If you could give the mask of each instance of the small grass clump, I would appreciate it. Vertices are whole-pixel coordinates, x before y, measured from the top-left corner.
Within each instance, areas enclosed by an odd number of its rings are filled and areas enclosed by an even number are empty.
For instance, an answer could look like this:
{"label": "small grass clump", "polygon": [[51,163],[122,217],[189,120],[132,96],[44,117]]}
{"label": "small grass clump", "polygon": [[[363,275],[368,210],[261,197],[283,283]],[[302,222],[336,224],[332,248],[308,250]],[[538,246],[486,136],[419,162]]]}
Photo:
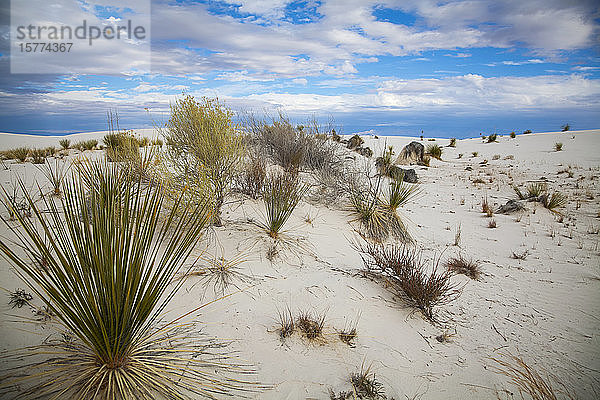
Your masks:
{"label": "small grass clump", "polygon": [[421,191],[420,187],[416,184],[409,184],[403,181],[403,173],[401,176],[395,179],[391,180],[383,202],[384,206],[392,212],[396,212],[398,208],[403,206],[420,193]]}
{"label": "small grass clump", "polygon": [[338,333],[340,340],[346,344],[351,347],[355,347],[355,343],[354,342],[357,336],[357,331],[356,327],[352,327],[343,330]]}
{"label": "small grass clump", "polygon": [[32,149],[29,154],[32,159],[32,163],[35,164],[44,164],[46,160],[47,156],[46,151],[43,149]]}
{"label": "small grass clump", "polygon": [[71,141],[68,139],[61,139],[59,142],[59,144],[62,148],[64,150],[68,150],[71,146]]}
{"label": "small grass clump", "polygon": [[18,148],[12,149],[5,152],[7,158],[10,159],[15,159],[21,163],[25,162],[27,158],[30,154],[32,150],[31,148],[27,147],[20,147]]}
{"label": "small grass clump", "polygon": [[202,256],[198,259],[203,264],[198,267],[194,266],[194,270],[183,276],[199,276],[201,279],[201,283],[205,291],[211,284],[213,291],[216,295],[223,296],[227,288],[231,285],[238,289],[240,283],[249,283],[253,278],[243,273],[240,265],[246,261],[243,252],[230,260],[223,257],[208,257]]}
{"label": "small grass clump", "polygon": [[486,214],[487,217],[491,217],[493,216],[493,212],[492,208],[489,203],[487,197],[484,197],[482,201],[482,213]]}
{"label": "small grass clump", "polygon": [[527,257],[529,253],[528,250],[524,250],[522,251],[513,251],[511,257],[514,259],[521,260],[525,260]]}
{"label": "small grass clump", "polygon": [[495,220],[493,219],[491,219],[488,223],[488,228],[491,228],[492,229],[497,227],[497,224]]}
{"label": "small grass clump", "polygon": [[526,187],[528,195],[528,198],[538,198],[543,195],[547,192],[547,184],[543,182],[535,182],[530,184]]}
{"label": "small grass clump", "polygon": [[281,340],[284,341],[288,337],[289,337],[294,333],[295,329],[295,325],[293,316],[291,311],[289,307],[285,307],[287,308],[283,311],[278,310],[278,315],[279,319],[278,323],[279,327],[278,327],[277,331]]}
{"label": "small grass clump", "polygon": [[456,147],[456,143],[457,139],[455,138],[451,138],[449,143],[449,147],[454,147],[452,148]]}
{"label": "small grass clump", "polygon": [[549,375],[543,376],[531,366],[525,362],[522,357],[513,355],[509,353],[501,353],[502,358],[490,358],[496,363],[492,367],[493,371],[499,374],[507,377],[512,385],[516,386],[522,398],[526,392],[532,400],[556,400],[563,398],[574,400],[575,398],[570,394],[565,385],[558,381],[559,389],[554,389],[552,379],[556,382],[556,378]]}
{"label": "small grass clump", "polygon": [[81,141],[75,144],[75,147],[82,151],[88,151],[93,150],[97,147],[98,143],[98,140],[92,139],[88,140]]}
{"label": "small grass clump", "polygon": [[559,142],[556,142],[554,145],[555,152],[556,151],[562,151],[563,143]]}
{"label": "small grass clump", "polygon": [[481,268],[478,262],[470,259],[465,258],[463,255],[459,254],[458,256],[452,257],[445,262],[445,267],[450,271],[456,274],[461,274],[465,275],[474,280],[478,280],[481,274]]}
{"label": "small grass clump", "polygon": [[12,308],[21,308],[26,305],[30,305],[30,301],[34,298],[31,293],[27,292],[23,289],[18,289],[13,292],[9,293],[10,300],[9,301],[9,305]]}
{"label": "small grass clump", "polygon": [[290,173],[283,172],[273,174],[267,178],[263,194],[263,198],[266,212],[266,222],[261,225],[271,237],[275,239],[279,237],[281,230],[291,215],[293,211],[308,189],[308,186],[300,183],[298,176]]}
{"label": "small grass clump", "polygon": [[531,134],[532,132],[532,130],[528,129],[524,131],[523,134]]}
{"label": "small grass clump", "polygon": [[439,145],[435,144],[429,144],[426,149],[426,153],[432,157],[441,160],[441,158],[443,150]]}
{"label": "small grass clump", "polygon": [[302,334],[305,337],[310,340],[316,340],[322,337],[323,330],[326,314],[314,314],[307,311],[303,311],[299,313],[296,319],[295,326]]}
{"label": "small grass clump", "polygon": [[370,367],[366,369],[361,368],[361,371],[356,373],[352,373],[350,377],[350,383],[352,384],[354,391],[359,399],[367,399],[371,400],[381,399],[385,399],[383,385],[376,378],[375,373],[370,372]]}
{"label": "small grass clump", "polygon": [[472,157],[477,157],[478,156],[478,152],[477,151],[473,151],[475,152],[472,152]]}
{"label": "small grass clump", "polygon": [[494,133],[494,134],[489,135],[487,138],[487,143],[492,143],[497,141],[497,134]]}

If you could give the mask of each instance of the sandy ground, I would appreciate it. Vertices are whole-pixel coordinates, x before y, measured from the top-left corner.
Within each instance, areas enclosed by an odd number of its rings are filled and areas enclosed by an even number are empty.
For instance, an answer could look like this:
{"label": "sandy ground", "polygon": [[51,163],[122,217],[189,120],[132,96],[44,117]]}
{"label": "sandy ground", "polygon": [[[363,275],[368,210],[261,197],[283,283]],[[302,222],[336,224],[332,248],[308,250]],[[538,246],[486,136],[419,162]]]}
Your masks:
{"label": "sandy ground", "polygon": [[[455,148],[443,147],[442,161],[432,160],[430,167],[415,167],[424,192],[400,211],[417,242],[430,258],[441,255],[442,260],[459,253],[480,262],[484,274],[478,282],[461,275],[452,278],[465,286],[461,298],[444,308],[449,319],[441,326],[432,325],[386,290],[384,286],[361,275],[362,260],[351,244],[357,237],[344,204],[319,205],[302,202],[285,226],[292,248],[282,248],[272,262],[265,257],[270,244],[265,234],[251,222],[262,219],[263,203],[233,196],[223,212],[224,227],[213,228],[202,243],[209,254],[230,259],[242,254],[241,271],[250,277],[236,284],[242,290],[203,309],[199,317],[207,334],[234,340],[233,346],[243,359],[257,366],[257,379],[274,387],[252,397],[259,399],[327,399],[329,387],[335,391],[350,390],[349,375],[369,365],[390,398],[453,399],[496,399],[496,389],[511,388],[504,377],[490,370],[491,358],[501,350],[521,355],[532,366],[552,374],[571,388],[579,398],[596,398],[600,393],[600,241],[598,231],[600,227],[600,130],[498,137],[498,143],[484,143],[479,139],[458,140]],[[517,196],[510,187],[544,179],[551,190],[560,190],[570,198],[561,219],[536,203],[528,203],[526,212],[510,215],[493,215],[498,227],[488,228],[489,219],[480,210],[484,196],[496,207]],[[2,350],[38,342],[53,332],[49,324],[26,326],[14,316],[30,316],[30,309],[9,309],[7,295],[0,299],[0,333]],[[296,334],[282,343],[276,331],[279,310],[326,312],[324,341],[310,342]],[[171,307],[174,316],[219,296],[209,287],[203,287],[198,277],[189,277]],[[45,186],[44,178],[30,163],[18,164],[11,161],[0,172],[0,183],[7,189],[18,174],[32,187],[34,180]],[[26,144],[38,147],[57,145],[59,138],[0,134],[0,149]],[[393,145],[397,153],[414,138],[396,137],[364,138],[377,155],[385,145]],[[5,260],[0,262],[1,287],[8,290],[24,287]],[[358,333],[355,348],[340,342],[336,332],[355,321]],[[449,342],[440,343],[434,338],[446,331],[453,334]],[[529,252],[524,261],[511,258],[512,252]],[[459,246],[454,246],[457,227],[462,231]],[[438,139],[431,143],[447,146],[449,139]],[[563,142],[563,151],[554,151],[554,142]],[[88,136],[101,137],[103,133],[77,135],[74,140]],[[236,287],[231,286],[224,293],[236,292]],[[6,235],[6,227],[0,227],[0,235]]]}

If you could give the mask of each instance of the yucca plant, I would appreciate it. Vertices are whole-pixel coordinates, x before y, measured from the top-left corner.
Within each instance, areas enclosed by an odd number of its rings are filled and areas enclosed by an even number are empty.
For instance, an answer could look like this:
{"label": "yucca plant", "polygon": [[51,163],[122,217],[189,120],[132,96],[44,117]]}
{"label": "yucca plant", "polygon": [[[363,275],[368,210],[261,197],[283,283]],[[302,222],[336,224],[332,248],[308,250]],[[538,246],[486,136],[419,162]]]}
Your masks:
{"label": "yucca plant", "polygon": [[553,212],[557,213],[556,209],[565,206],[568,200],[564,194],[560,192],[554,192],[550,195],[546,195],[542,197],[542,202],[543,206]]}
{"label": "yucca plant", "polygon": [[8,151],[8,157],[14,159],[15,159],[22,163],[26,160],[32,150],[30,148],[26,147],[20,147],[18,148],[12,149]]}
{"label": "yucca plant", "polygon": [[35,164],[44,164],[47,157],[46,152],[44,149],[32,149],[29,154],[32,159],[32,163]]}
{"label": "yucca plant", "polygon": [[555,152],[556,151],[561,151],[563,146],[563,143],[559,142],[556,142],[554,145]]}
{"label": "yucca plant", "polygon": [[441,157],[443,150],[439,145],[435,144],[429,144],[426,149],[426,153],[435,158],[441,160]]}
{"label": "yucca plant", "polygon": [[400,207],[406,204],[420,192],[420,187],[415,184],[408,184],[403,181],[403,173],[402,175],[391,181],[385,198],[382,201],[386,208],[394,212]]}
{"label": "yucca plant", "polygon": [[225,378],[221,373],[232,367],[222,357],[210,356],[211,344],[199,344],[180,319],[158,326],[168,302],[172,299],[180,285],[171,286],[175,272],[185,263],[210,218],[210,207],[202,204],[191,209],[180,198],[167,206],[165,191],[158,185],[148,187],[114,165],[87,162],[78,166],[76,171],[64,184],[64,193],[59,203],[44,196],[42,209],[26,194],[34,217],[26,218],[17,213],[18,226],[3,220],[16,239],[12,242],[0,238],[0,251],[16,268],[17,273],[56,316],[72,340],[50,341],[15,352],[9,362],[30,362],[12,370],[13,374],[0,382],[0,394],[17,390],[16,398],[88,399],[188,399],[191,392],[206,398],[240,388],[240,381]]}
{"label": "yucca plant", "polygon": [[536,182],[529,184],[527,187],[528,196],[529,198],[536,197],[536,198],[546,193],[547,191],[547,184],[543,182]]}
{"label": "yucca plant", "polygon": [[293,211],[308,189],[309,187],[299,182],[297,175],[285,173],[274,174],[268,177],[264,187],[263,196],[266,214],[266,222],[261,225],[272,238],[277,239],[284,225],[291,215]]}
{"label": "yucca plant", "polygon": [[61,139],[59,142],[60,146],[65,150],[69,149],[71,145],[71,141],[68,139]]}
{"label": "yucca plant", "polygon": [[54,163],[47,162],[37,167],[48,180],[53,188],[52,193],[57,196],[61,194],[61,189],[63,182],[65,178],[65,175],[69,168],[68,168],[66,163],[58,160],[59,159],[54,159]]}

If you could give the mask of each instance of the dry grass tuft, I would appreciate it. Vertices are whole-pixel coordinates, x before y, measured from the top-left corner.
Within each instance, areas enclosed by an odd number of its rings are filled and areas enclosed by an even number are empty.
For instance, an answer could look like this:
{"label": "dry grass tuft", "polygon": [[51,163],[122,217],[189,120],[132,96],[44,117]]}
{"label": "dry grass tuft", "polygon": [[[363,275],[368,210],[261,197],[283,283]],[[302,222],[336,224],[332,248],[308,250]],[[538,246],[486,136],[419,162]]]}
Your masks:
{"label": "dry grass tuft", "polygon": [[497,373],[506,376],[511,384],[517,387],[522,399],[526,393],[533,400],[557,400],[560,398],[574,399],[574,397],[569,393],[564,384],[557,382],[561,389],[554,389],[552,380],[556,381],[556,378],[549,375],[543,376],[531,366],[526,363],[522,357],[513,355],[509,353],[504,353],[502,358],[490,358],[497,364],[492,366],[492,370]]}
{"label": "dry grass tuft", "polygon": [[31,293],[27,292],[23,289],[18,289],[13,292],[9,293],[10,300],[9,301],[9,305],[12,308],[21,308],[25,305],[30,305],[30,301],[34,298]]}
{"label": "dry grass tuft", "polygon": [[295,326],[301,332],[303,336],[310,340],[316,340],[322,337],[323,329],[326,316],[326,313],[320,314],[312,313],[308,311],[301,311],[298,315],[296,319]]}
{"label": "dry grass tuft", "polygon": [[488,223],[488,228],[492,228],[492,229],[497,227],[497,224],[495,220],[493,219],[491,219]]}
{"label": "dry grass tuft", "polygon": [[488,199],[486,196],[482,201],[482,213],[485,213],[487,217],[491,217],[493,216],[493,212],[492,208],[489,204]]}
{"label": "dry grass tuft", "polygon": [[481,274],[481,270],[480,266],[477,261],[465,258],[463,255],[459,254],[457,257],[453,257],[447,260],[444,265],[450,271],[456,274],[462,274],[467,276],[474,280],[478,280]]}
{"label": "dry grass tuft", "polygon": [[295,325],[293,315],[288,305],[284,311],[278,310],[278,315],[279,319],[278,323],[279,327],[278,327],[277,331],[281,340],[283,341],[294,333],[295,329]]}

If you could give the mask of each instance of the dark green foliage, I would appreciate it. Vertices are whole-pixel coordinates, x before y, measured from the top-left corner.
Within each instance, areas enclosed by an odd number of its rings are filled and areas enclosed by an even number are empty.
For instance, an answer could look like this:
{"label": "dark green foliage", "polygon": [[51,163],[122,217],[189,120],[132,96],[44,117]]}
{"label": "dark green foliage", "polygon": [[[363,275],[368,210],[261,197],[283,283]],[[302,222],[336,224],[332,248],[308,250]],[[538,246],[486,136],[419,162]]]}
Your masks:
{"label": "dark green foliage", "polygon": [[429,144],[426,149],[426,153],[432,157],[441,160],[441,158],[443,150],[439,145],[435,144]]}
{"label": "dark green foliage", "polygon": [[510,133],[510,138],[515,138],[516,137],[516,133],[514,131]]}

